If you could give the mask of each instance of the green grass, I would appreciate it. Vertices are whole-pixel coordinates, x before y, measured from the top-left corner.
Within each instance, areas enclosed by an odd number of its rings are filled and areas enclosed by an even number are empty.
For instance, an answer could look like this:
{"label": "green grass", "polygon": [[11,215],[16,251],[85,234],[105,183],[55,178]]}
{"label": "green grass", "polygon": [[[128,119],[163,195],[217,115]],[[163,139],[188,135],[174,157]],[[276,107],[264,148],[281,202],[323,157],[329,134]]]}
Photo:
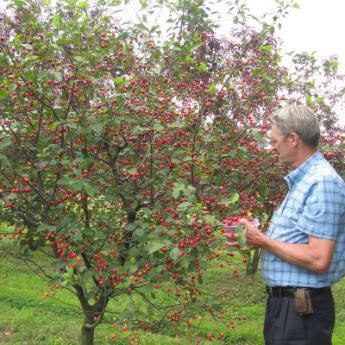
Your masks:
{"label": "green grass", "polygon": [[[98,326],[96,330],[95,344],[100,345],[116,344],[120,345],[169,345],[180,344],[185,345],[204,344],[263,345],[262,328],[265,300],[264,285],[259,273],[254,280],[232,273],[233,268],[240,266],[240,260],[235,260],[234,267],[223,267],[218,263],[212,264],[206,272],[203,289],[206,293],[204,298],[222,303],[223,308],[222,313],[217,314],[215,319],[210,317],[208,313],[200,312],[199,316],[192,321],[192,327],[167,329],[163,334],[152,334],[139,331],[136,335],[129,332],[116,331],[111,323],[105,323]],[[78,303],[74,295],[66,290],[56,290],[22,264],[9,256],[5,256],[0,247],[0,311],[0,345],[71,345],[78,344],[79,331],[82,323],[82,314],[77,307]],[[337,321],[333,341],[334,345],[343,345],[345,337],[345,282],[340,282],[333,288],[337,307]],[[208,340],[207,336],[211,334],[217,336],[224,332],[224,338]],[[115,309],[120,306],[112,302],[109,309]],[[109,339],[113,334],[116,339]],[[42,265],[46,264],[42,259]]]}

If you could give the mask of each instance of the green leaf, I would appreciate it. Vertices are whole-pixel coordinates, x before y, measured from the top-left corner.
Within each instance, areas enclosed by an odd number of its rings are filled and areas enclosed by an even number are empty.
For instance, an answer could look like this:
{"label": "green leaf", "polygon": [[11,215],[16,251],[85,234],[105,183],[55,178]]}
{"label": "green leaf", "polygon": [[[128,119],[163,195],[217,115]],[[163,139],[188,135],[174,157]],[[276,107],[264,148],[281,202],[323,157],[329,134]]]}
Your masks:
{"label": "green leaf", "polygon": [[85,63],[87,62],[86,59],[81,56],[74,55],[74,60],[75,58],[76,62],[81,63]]}
{"label": "green leaf", "polygon": [[140,241],[143,240],[146,236],[145,231],[141,228],[139,228],[135,230],[133,234],[133,239]]}
{"label": "green leaf", "polygon": [[199,68],[197,68],[199,72],[207,72],[208,70],[208,66],[205,64],[207,63],[201,62],[198,67]]}
{"label": "green leaf", "polygon": [[90,125],[90,129],[97,133],[98,134],[100,134],[101,133],[103,128],[103,124],[101,123],[97,123],[95,124],[91,126]]}
{"label": "green leaf", "polygon": [[176,199],[181,195],[179,194],[185,190],[185,185],[179,183],[175,183],[173,190],[173,197]]}
{"label": "green leaf", "polygon": [[183,128],[185,126],[183,122],[182,121],[178,121],[178,122],[169,123],[168,126],[168,128]]}
{"label": "green leaf", "polygon": [[26,1],[22,0],[14,0],[15,5],[19,6],[17,7],[25,6],[27,4]]}
{"label": "green leaf", "polygon": [[179,211],[184,211],[192,206],[193,205],[189,202],[182,202],[184,203],[180,203],[177,207],[176,210]]}
{"label": "green leaf", "polygon": [[164,130],[164,126],[161,124],[156,122],[153,127],[154,130],[158,132],[162,132]]}
{"label": "green leaf", "polygon": [[238,234],[237,241],[241,249],[246,249],[247,247],[246,242],[246,238],[244,230],[244,225],[242,224],[236,228],[236,233]]}
{"label": "green leaf", "polygon": [[52,18],[52,23],[53,27],[58,28],[61,23],[61,18],[59,14],[55,14]]}
{"label": "green leaf", "polygon": [[158,251],[166,245],[162,242],[155,241],[151,243],[149,249],[149,253],[151,254]]}
{"label": "green leaf", "polygon": [[174,261],[175,263],[179,258],[179,256],[181,252],[179,248],[174,248],[170,251],[170,255],[171,257]]}
{"label": "green leaf", "polygon": [[22,44],[23,47],[29,50],[33,49],[32,48],[32,46],[28,44]]}
{"label": "green leaf", "polygon": [[0,99],[7,97],[9,94],[9,93],[2,89],[0,89]]}
{"label": "green leaf", "polygon": [[214,225],[216,225],[220,222],[212,215],[206,215],[203,217],[206,222]]}
{"label": "green leaf", "polygon": [[50,231],[54,231],[56,230],[56,226],[49,225],[42,223],[38,226],[37,231],[38,232]]}
{"label": "green leaf", "polygon": [[0,139],[0,148],[2,148],[2,149],[11,145],[12,141],[10,137],[8,136],[2,136]]}
{"label": "green leaf", "polygon": [[147,131],[147,129],[142,127],[138,125],[135,128],[134,126],[133,133],[135,135],[139,135]]}
{"label": "green leaf", "polygon": [[216,92],[217,91],[216,84],[214,83],[210,84],[208,87],[208,91],[212,94]]}
{"label": "green leaf", "polygon": [[230,204],[234,204],[235,203],[239,200],[239,194],[237,193],[233,193],[228,200],[229,200]]}
{"label": "green leaf", "polygon": [[190,55],[186,55],[183,60],[184,60],[185,63],[190,64],[188,63],[193,63],[195,61],[193,57]]}
{"label": "green leaf", "polygon": [[76,129],[78,128],[78,124],[77,124],[74,122],[67,122],[66,121],[65,126],[70,128],[72,129]]}
{"label": "green leaf", "polygon": [[77,4],[77,8],[82,9],[88,9],[89,7],[89,5],[87,1],[82,1]]}
{"label": "green leaf", "polygon": [[75,192],[80,191],[83,189],[84,185],[84,183],[80,181],[76,181],[70,182],[69,180],[68,184],[70,185],[71,190]]}
{"label": "green leaf", "polygon": [[52,73],[56,80],[61,81],[63,80],[63,74],[61,73],[62,72],[56,71]]}
{"label": "green leaf", "polygon": [[96,195],[99,191],[99,189],[95,186],[91,185],[87,183],[83,183],[83,186],[82,187],[85,192],[89,195],[92,196]]}
{"label": "green leaf", "polygon": [[82,272],[79,273],[82,281],[85,282],[93,278],[96,274],[94,270],[90,269],[91,270],[86,270]]}
{"label": "green leaf", "polygon": [[6,156],[2,154],[0,154],[0,161],[2,161],[4,163],[8,163],[9,161],[7,157],[8,156]]}
{"label": "green leaf", "polygon": [[316,99],[316,103],[319,105],[324,105],[325,103],[325,99],[322,97],[317,97]]}
{"label": "green leaf", "polygon": [[128,272],[132,273],[136,272],[137,268],[138,268],[136,264],[136,260],[134,256],[132,256],[131,255],[130,260],[128,260],[125,264],[125,270],[130,271]]}
{"label": "green leaf", "polygon": [[311,95],[307,95],[306,98],[306,104],[309,106],[313,105],[312,104],[312,96]]}
{"label": "green leaf", "polygon": [[115,79],[114,80],[115,84],[119,85],[120,87],[126,84],[127,81],[125,77],[124,76],[120,76],[122,77],[119,77]]}

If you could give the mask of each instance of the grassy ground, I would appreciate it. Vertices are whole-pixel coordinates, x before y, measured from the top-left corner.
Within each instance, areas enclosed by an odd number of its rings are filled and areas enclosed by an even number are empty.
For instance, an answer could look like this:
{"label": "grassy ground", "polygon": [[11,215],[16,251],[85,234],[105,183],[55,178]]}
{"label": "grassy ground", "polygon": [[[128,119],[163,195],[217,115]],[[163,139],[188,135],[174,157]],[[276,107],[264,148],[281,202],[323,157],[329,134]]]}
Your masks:
{"label": "grassy ground", "polygon": [[[125,345],[167,345],[180,344],[184,345],[205,344],[219,344],[258,345],[263,344],[262,333],[262,326],[265,300],[264,285],[259,275],[254,279],[249,279],[233,273],[234,267],[224,267],[221,263],[212,265],[206,272],[204,290],[210,298],[222,303],[224,308],[221,318],[212,319],[205,313],[201,313],[193,322],[193,326],[189,328],[183,328],[171,329],[160,335],[140,332],[136,334],[115,330],[112,324],[106,323],[99,326],[96,331],[95,344],[100,345],[112,344]],[[78,339],[82,318],[76,299],[70,292],[61,290],[57,291],[23,265],[14,259],[4,255],[4,250],[0,249],[0,322],[0,345],[71,345],[78,344]],[[337,321],[333,339],[334,345],[343,345],[345,337],[345,281],[337,284],[334,288],[334,293],[337,306]],[[241,272],[239,261],[235,261],[235,268]],[[114,303],[111,307],[115,308]]]}

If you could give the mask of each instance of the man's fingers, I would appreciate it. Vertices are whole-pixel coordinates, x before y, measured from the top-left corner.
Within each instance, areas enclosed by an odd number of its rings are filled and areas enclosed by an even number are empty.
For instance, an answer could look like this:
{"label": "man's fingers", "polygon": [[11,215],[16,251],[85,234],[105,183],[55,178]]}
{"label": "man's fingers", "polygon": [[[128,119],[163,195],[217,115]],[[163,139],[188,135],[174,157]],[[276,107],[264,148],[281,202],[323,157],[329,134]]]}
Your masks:
{"label": "man's fingers", "polygon": [[226,242],[227,246],[233,248],[238,248],[239,246],[238,242],[236,241],[230,241],[230,240]]}
{"label": "man's fingers", "polygon": [[239,235],[235,232],[236,233],[225,233],[227,232],[224,233],[225,237],[227,237],[228,239],[237,238],[238,236]]}

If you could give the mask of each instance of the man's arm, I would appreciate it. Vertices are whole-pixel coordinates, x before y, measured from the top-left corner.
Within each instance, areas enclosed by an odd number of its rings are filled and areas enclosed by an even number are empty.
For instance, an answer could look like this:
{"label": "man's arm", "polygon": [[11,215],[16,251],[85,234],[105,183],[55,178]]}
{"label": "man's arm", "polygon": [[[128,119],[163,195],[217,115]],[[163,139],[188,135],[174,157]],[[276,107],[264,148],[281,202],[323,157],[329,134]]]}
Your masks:
{"label": "man's arm", "polygon": [[243,219],[243,222],[246,226],[247,231],[246,235],[247,243],[261,248],[278,256],[289,263],[300,266],[309,270],[319,273],[326,273],[330,266],[332,259],[335,246],[335,240],[322,239],[317,237],[309,236],[309,243],[305,244],[298,244],[287,243],[272,239],[250,224],[251,223]]}

